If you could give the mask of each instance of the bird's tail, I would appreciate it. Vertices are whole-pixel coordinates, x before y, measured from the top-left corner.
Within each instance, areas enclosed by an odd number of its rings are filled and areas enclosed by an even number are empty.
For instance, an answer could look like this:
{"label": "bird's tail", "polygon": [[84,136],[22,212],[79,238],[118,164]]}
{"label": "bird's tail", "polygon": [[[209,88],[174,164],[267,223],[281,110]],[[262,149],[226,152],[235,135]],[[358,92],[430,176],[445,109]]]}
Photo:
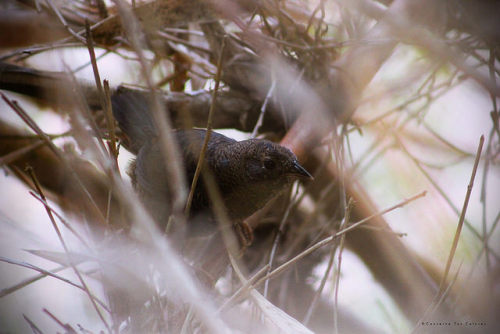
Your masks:
{"label": "bird's tail", "polygon": [[7,90],[33,97],[42,100],[53,99],[54,89],[62,79],[62,75],[57,72],[49,72],[36,70],[11,64],[3,62],[0,62],[0,89]]}
{"label": "bird's tail", "polygon": [[[54,107],[63,107],[74,104],[75,100],[74,88],[79,89],[87,103],[92,109],[101,107],[99,95],[94,85],[79,80],[77,88],[73,79],[63,72],[43,71],[20,66],[0,61],[0,90],[7,90],[32,97],[46,105]],[[146,92],[141,92],[123,87],[119,87],[111,96],[114,117],[118,122],[121,129],[128,138],[127,146],[134,154],[150,139],[155,136],[156,132],[149,108],[149,100]]]}
{"label": "bird's tail", "polygon": [[99,97],[96,90],[92,85],[85,82],[78,82],[78,87],[76,87],[75,82],[65,72],[44,71],[20,66],[0,61],[0,90],[6,90],[22,94],[36,99],[44,105],[55,107],[62,107],[74,104],[75,100],[74,88],[78,88],[90,107],[100,106]]}
{"label": "bird's tail", "polygon": [[155,136],[157,132],[150,112],[149,103],[146,93],[135,91],[121,86],[116,91],[111,98],[113,114],[119,125],[121,130],[125,133],[129,140],[128,147],[133,153],[137,153],[142,146],[149,140]]}

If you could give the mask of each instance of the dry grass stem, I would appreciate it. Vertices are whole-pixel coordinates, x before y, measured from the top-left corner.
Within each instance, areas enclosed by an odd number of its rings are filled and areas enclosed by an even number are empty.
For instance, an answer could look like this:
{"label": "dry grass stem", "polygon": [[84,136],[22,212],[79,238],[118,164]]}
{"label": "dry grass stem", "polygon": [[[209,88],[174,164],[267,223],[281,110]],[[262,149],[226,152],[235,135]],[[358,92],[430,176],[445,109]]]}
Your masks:
{"label": "dry grass stem", "polygon": [[386,213],[401,207],[421,197],[425,196],[426,191],[424,191],[403,201],[393,206],[363,219],[345,228],[331,236],[324,239],[318,242],[305,250],[293,258],[289,260],[259,280],[254,286],[258,286],[267,280],[273,278],[281,273],[289,267],[306,256],[332,242],[337,238],[367,222],[374,218],[378,217]]}
{"label": "dry grass stem", "polygon": [[443,293],[447,279],[448,274],[457,248],[460,235],[463,226],[468,205],[473,186],[476,173],[479,163],[484,142],[484,134],[480,138],[480,139],[472,172],[469,184],[468,184],[463,206],[458,223],[456,231],[451,248],[444,272],[444,273],[441,279],[439,290],[440,295]]}
{"label": "dry grass stem", "polygon": [[206,128],[207,130],[203,143],[199,158],[196,167],[187,201],[184,212],[185,216],[188,216],[190,211],[191,205],[198,180],[200,174],[204,163],[205,155],[207,149],[213,126],[212,124],[213,120],[213,116],[215,109],[215,105],[220,83],[223,63],[222,64],[223,58],[224,50],[226,42],[226,38],[223,39],[220,52],[217,63],[217,69],[216,74],[214,79],[215,85],[212,94],[212,98],[210,107],[208,115]]}
{"label": "dry grass stem", "polygon": [[[47,205],[44,205],[48,216],[63,248],[67,256],[68,262],[72,268],[79,280],[84,290],[87,294],[96,312],[104,325],[107,329],[110,334],[111,332],[111,328],[108,323],[98,306],[96,301],[93,295],[90,291],[88,286],[83,278],[83,277],[70,256],[68,247],[65,241],[53,216],[52,211]],[[34,184],[40,198],[46,201],[46,198],[44,194],[33,170],[30,166],[27,170]]]}

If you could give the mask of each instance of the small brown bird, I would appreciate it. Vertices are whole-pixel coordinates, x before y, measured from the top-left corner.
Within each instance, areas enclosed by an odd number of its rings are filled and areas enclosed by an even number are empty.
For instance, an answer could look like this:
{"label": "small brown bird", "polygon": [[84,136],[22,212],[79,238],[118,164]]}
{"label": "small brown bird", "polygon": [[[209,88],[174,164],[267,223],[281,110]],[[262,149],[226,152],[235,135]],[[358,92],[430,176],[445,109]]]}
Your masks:
{"label": "small brown bird", "polygon": [[[297,178],[313,178],[310,174],[301,166],[292,152],[286,148],[267,140],[253,139],[238,141],[212,131],[205,155],[205,167],[212,171],[229,217],[234,224],[240,223],[246,218],[261,208],[271,199],[280,193]],[[148,109],[148,101],[143,94],[120,87],[112,98],[113,112],[122,130],[130,140],[129,147],[137,156],[129,171],[135,187],[159,224],[165,224],[169,214],[169,197],[164,162],[156,137],[157,133]],[[190,185],[193,178],[207,130],[197,129],[174,131],[182,153],[187,179]],[[195,190],[190,215],[194,218],[201,215],[213,217],[210,201],[203,182],[200,178]]]}

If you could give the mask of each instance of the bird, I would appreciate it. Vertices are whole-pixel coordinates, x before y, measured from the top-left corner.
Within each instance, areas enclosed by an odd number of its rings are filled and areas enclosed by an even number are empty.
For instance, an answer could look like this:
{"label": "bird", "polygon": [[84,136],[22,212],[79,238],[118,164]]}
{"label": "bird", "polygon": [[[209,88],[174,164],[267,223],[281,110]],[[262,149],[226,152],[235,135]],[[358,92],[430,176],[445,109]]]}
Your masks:
{"label": "bird", "polygon": [[[312,179],[311,174],[301,166],[296,157],[290,150],[273,142],[263,139],[235,140],[216,132],[211,132],[205,156],[205,167],[212,171],[229,219],[237,227],[244,227],[246,235],[250,235],[249,228],[243,224],[245,219],[260,209],[297,179]],[[146,92],[120,86],[113,89],[111,98],[113,114],[125,138],[122,142],[136,157],[127,170],[133,185],[144,205],[160,227],[164,228],[172,212],[170,202],[172,197],[169,191],[165,162],[160,149],[157,129],[149,109],[149,99]],[[40,71],[0,62],[0,89],[6,89],[37,98],[42,101],[52,103],[56,106],[70,104],[73,100],[72,87],[64,73]],[[216,222],[211,202],[202,179],[196,185],[189,215],[189,233],[202,234],[213,231]],[[181,152],[187,182],[191,185],[207,130],[203,129],[176,129],[173,133]],[[99,105],[99,100],[86,85],[82,84],[88,104]]]}
{"label": "bird", "polygon": [[[248,234],[248,226],[242,224],[245,219],[266,205],[270,200],[278,195],[297,179],[312,179],[311,175],[298,161],[296,156],[287,148],[265,139],[250,139],[238,141],[212,130],[206,147],[204,168],[208,168],[213,175],[229,219],[234,226],[241,228]],[[165,161],[162,155],[158,138],[158,131],[153,121],[149,108],[149,100],[145,94],[120,86],[111,98],[113,114],[121,130],[126,137],[127,147],[137,156],[131,164],[128,171],[134,187],[153,217],[159,224],[164,226],[170,214],[169,197]],[[202,148],[207,133],[207,129],[179,129],[173,131],[181,154],[188,184],[191,185]],[[200,178],[195,187],[191,208],[189,214],[197,223],[188,222],[188,230],[193,231],[193,226],[197,226],[194,233],[204,233],[213,229],[214,213],[210,198],[204,184]],[[251,241],[251,236],[246,236],[247,242]]]}

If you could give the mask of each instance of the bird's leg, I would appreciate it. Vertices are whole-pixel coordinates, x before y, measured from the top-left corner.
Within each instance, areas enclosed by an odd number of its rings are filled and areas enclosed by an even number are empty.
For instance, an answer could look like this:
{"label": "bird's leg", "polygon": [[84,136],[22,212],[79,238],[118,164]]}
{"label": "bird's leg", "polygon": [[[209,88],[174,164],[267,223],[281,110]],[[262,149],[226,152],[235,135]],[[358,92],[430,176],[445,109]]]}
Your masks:
{"label": "bird's leg", "polygon": [[239,222],[234,224],[234,228],[241,244],[243,249],[245,249],[252,244],[254,238],[253,236],[253,232],[250,226],[244,221],[243,222]]}

